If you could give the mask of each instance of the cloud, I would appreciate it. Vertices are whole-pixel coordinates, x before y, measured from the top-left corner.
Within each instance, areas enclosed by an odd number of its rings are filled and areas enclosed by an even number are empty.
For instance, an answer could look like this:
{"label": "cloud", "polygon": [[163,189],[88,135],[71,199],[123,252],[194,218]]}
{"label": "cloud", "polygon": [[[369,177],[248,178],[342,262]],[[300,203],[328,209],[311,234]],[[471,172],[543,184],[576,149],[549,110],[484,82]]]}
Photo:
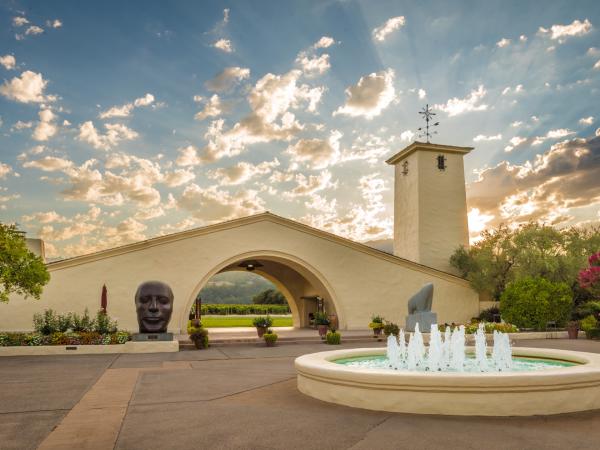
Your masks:
{"label": "cloud", "polygon": [[134,108],[151,105],[154,102],[155,98],[152,94],[146,93],[144,97],[137,98],[132,102],[119,106],[114,106],[107,110],[99,114],[99,118],[104,119],[116,117],[128,117],[131,113]]}
{"label": "cloud", "polygon": [[332,130],[330,137],[326,140],[318,139],[301,139],[287,148],[286,153],[290,155],[293,162],[304,163],[311,169],[323,169],[329,166],[335,165],[339,161],[341,156],[339,139],[342,137],[342,133],[336,130]]}
{"label": "cloud", "polygon": [[131,140],[138,137],[138,133],[124,125],[120,124],[103,124],[107,131],[103,134],[99,133],[92,121],[87,121],[80,125],[78,139],[91,144],[94,148],[99,149],[107,150],[118,144],[121,140]]}
{"label": "cloud", "polygon": [[19,16],[15,16],[17,17],[13,17],[12,22],[13,22],[13,26],[18,27],[20,27],[29,23],[28,19],[24,18],[26,17]]}
{"label": "cloud", "polygon": [[509,46],[511,42],[511,40],[506,38],[502,38],[501,40],[496,43],[496,45],[497,47],[502,48]]}
{"label": "cloud", "polygon": [[579,124],[584,125],[592,125],[594,121],[594,117],[592,116],[587,116],[589,117],[582,118],[579,120]]}
{"label": "cloud", "polygon": [[208,172],[207,174],[208,178],[217,180],[221,186],[232,185],[240,185],[259,175],[266,175],[270,173],[274,167],[278,167],[280,163],[277,158],[276,158],[271,161],[265,161],[256,165],[242,161],[232,166],[216,169]]}
{"label": "cloud", "polygon": [[427,95],[426,91],[423,89],[419,89],[418,92],[418,96],[420,100],[424,99]]}
{"label": "cloud", "polygon": [[303,72],[308,76],[312,76],[321,75],[327,71],[331,66],[328,54],[323,54],[319,56],[310,56],[303,52],[301,52],[296,59],[296,63],[299,64]]}
{"label": "cloud", "polygon": [[225,8],[223,11],[223,23],[226,24],[229,22],[229,16],[230,10],[229,8]]}
{"label": "cloud", "polygon": [[34,103],[51,102],[55,100],[56,96],[45,95],[44,91],[47,85],[48,81],[43,79],[42,74],[29,71],[24,71],[20,77],[15,77],[9,81],[5,81],[0,87],[0,94],[11,100],[23,103]]}
{"label": "cloud", "polygon": [[492,135],[488,136],[480,134],[473,138],[474,143],[475,142],[484,141],[493,141],[502,139],[502,134]]}
{"label": "cloud", "polygon": [[196,218],[208,223],[216,222],[255,214],[264,210],[264,201],[260,198],[255,190],[251,190],[245,189],[239,192],[232,194],[223,190],[219,190],[217,186],[211,186],[207,188],[202,188],[195,184],[190,184],[185,189],[178,201],[178,207],[188,211]]}
{"label": "cloud", "polygon": [[63,24],[61,20],[57,19],[53,19],[55,20],[50,20],[46,21],[46,26],[47,26],[54,29],[61,28]]}
{"label": "cloud", "polygon": [[587,18],[582,22],[579,20],[574,20],[570,25],[553,25],[548,29],[541,27],[538,29],[540,34],[549,36],[553,40],[557,40],[561,43],[564,42],[565,38],[575,36],[581,36],[589,33],[592,29],[592,24]]}
{"label": "cloud", "polygon": [[335,40],[332,38],[328,36],[322,36],[313,46],[314,49],[325,48],[327,48],[335,44]]}
{"label": "cloud", "polygon": [[600,60],[599,60],[594,64],[593,69],[595,69],[600,70]]}
{"label": "cloud", "polygon": [[44,224],[53,223],[62,223],[67,222],[67,218],[57,213],[57,212],[53,210],[46,212],[39,212],[29,215],[24,215],[21,219],[25,222],[36,222]]}
{"label": "cloud", "polygon": [[412,141],[415,135],[415,134],[413,131],[409,130],[404,130],[400,135],[400,139],[403,141]]}
{"label": "cloud", "polygon": [[195,114],[194,118],[201,121],[209,117],[216,117],[220,115],[224,112],[222,103],[218,95],[214,94],[206,103],[203,110]]}
{"label": "cloud", "polygon": [[226,53],[232,53],[233,49],[231,41],[227,39],[220,39],[214,43],[213,47],[218,49]]}
{"label": "cloud", "polygon": [[181,169],[177,169],[173,171],[165,173],[163,179],[162,177],[162,182],[166,185],[170,187],[175,187],[183,185],[195,179],[195,173],[189,170]]}
{"label": "cloud", "polygon": [[38,26],[34,25],[32,25],[27,28],[25,32],[25,35],[35,35],[42,34],[44,31],[44,29]]}
{"label": "cloud", "polygon": [[405,25],[405,16],[398,16],[389,19],[381,26],[374,29],[373,28],[372,35],[375,41],[383,42],[389,34]]}
{"label": "cloud", "polygon": [[14,56],[9,54],[2,56],[0,56],[0,65],[1,65],[7,70],[11,70],[16,68],[16,60]]}
{"label": "cloud", "polygon": [[505,152],[510,152],[514,149],[518,147],[524,146],[525,144],[535,146],[542,144],[545,140],[550,139],[557,139],[566,137],[575,133],[574,131],[567,129],[553,129],[555,130],[550,130],[543,136],[537,136],[528,138],[517,136],[510,139],[510,145],[507,145],[504,149]]}
{"label": "cloud", "polygon": [[480,103],[487,93],[483,85],[480,85],[476,90],[472,90],[468,96],[462,99],[455,97],[450,99],[444,104],[437,104],[433,107],[447,113],[450,118],[467,112],[476,111],[482,111],[487,110],[488,106],[489,105]]}
{"label": "cloud", "polygon": [[57,125],[54,122],[57,116],[49,109],[42,109],[38,114],[40,119],[37,125],[32,134],[32,138],[37,141],[46,141],[50,138],[55,135],[58,129]]}
{"label": "cloud", "polygon": [[329,170],[323,170],[317,175],[311,175],[307,176],[301,173],[295,175],[294,180],[296,182],[296,186],[290,190],[284,192],[284,197],[294,198],[292,197],[307,196],[331,188],[337,188],[338,182],[331,182],[333,176]]}
{"label": "cloud", "polygon": [[345,90],[346,96],[346,100],[345,104],[334,112],[334,115],[341,114],[348,115],[354,117],[362,116],[368,119],[378,116],[395,98],[395,90],[393,85],[394,79],[394,72],[391,68],[377,73],[372,73],[360,78],[357,84],[349,87]]}
{"label": "cloud", "polygon": [[524,88],[522,84],[518,84],[513,88],[509,86],[503,89],[502,94],[503,95],[507,95],[514,91],[515,94],[519,93],[524,92]]}
{"label": "cloud", "polygon": [[0,162],[0,179],[5,179],[7,175],[11,173],[12,172],[12,168],[10,165]]}
{"label": "cloud", "polygon": [[358,136],[353,143],[350,149],[344,149],[341,154],[340,161],[344,162],[360,160],[366,160],[368,164],[373,165],[382,162],[383,156],[390,152],[390,145],[396,138],[394,135],[390,136],[386,139],[374,134],[364,134]]}
{"label": "cloud", "polygon": [[73,167],[72,161],[63,158],[50,156],[46,156],[38,160],[28,161],[23,164],[23,167],[28,168],[36,168],[43,171],[48,172],[60,171],[66,169]]}
{"label": "cloud", "polygon": [[532,220],[554,225],[566,224],[571,218],[572,209],[600,203],[600,138],[566,140],[551,146],[549,150],[536,156],[534,160],[516,166],[504,160],[494,167],[480,170],[478,180],[466,186],[469,209],[478,208],[478,215],[493,216],[493,220],[488,220],[490,226],[495,226],[502,222],[514,225]]}
{"label": "cloud", "polygon": [[224,92],[230,90],[234,85],[243,80],[249,78],[250,74],[250,70],[248,68],[236,67],[227,67],[214,78],[205,82],[205,87],[209,90],[215,92]]}

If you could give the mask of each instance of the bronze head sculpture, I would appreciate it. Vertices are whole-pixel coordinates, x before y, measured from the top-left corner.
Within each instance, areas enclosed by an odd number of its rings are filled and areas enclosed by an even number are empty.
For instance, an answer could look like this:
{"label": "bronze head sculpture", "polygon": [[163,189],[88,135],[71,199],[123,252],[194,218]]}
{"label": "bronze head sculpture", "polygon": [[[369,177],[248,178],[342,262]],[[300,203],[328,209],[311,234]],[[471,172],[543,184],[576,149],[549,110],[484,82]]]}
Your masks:
{"label": "bronze head sculpture", "polygon": [[146,281],[139,286],[135,295],[135,303],[140,333],[165,333],[172,314],[174,297],[173,292],[168,284],[158,281]]}

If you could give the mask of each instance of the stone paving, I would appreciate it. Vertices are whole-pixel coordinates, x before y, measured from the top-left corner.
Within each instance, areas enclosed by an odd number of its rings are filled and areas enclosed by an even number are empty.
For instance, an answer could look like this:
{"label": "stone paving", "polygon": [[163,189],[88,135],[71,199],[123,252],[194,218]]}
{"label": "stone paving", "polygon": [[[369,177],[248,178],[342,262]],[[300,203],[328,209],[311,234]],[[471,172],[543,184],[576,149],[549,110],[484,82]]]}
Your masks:
{"label": "stone paving", "polygon": [[[369,411],[328,404],[302,395],[296,389],[293,359],[301,354],[331,349],[323,344],[287,344],[272,348],[248,345],[228,346],[169,354],[14,357],[0,359],[0,449],[179,449],[183,448],[230,449],[455,449],[598,449],[600,440],[600,411],[545,417],[516,418],[456,417],[412,415]],[[600,342],[581,340],[553,340],[518,341],[517,345],[561,348],[600,353]],[[382,346],[375,342],[341,346]]]}

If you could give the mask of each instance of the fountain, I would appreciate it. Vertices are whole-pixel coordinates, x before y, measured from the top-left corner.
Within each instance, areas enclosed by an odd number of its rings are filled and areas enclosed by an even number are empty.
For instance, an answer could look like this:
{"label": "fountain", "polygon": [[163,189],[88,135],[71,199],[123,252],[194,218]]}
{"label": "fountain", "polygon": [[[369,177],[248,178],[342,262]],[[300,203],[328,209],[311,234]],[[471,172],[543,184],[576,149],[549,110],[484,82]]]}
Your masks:
{"label": "fountain", "polygon": [[474,347],[466,346],[465,326],[446,328],[442,334],[436,324],[431,325],[427,344],[417,322],[413,333],[409,333],[407,342],[403,329],[397,336],[389,335],[385,348],[368,348],[332,351],[300,356],[295,363],[298,375],[298,388],[303,393],[330,402],[367,409],[428,414],[475,415],[505,416],[510,415],[544,415],[587,410],[600,408],[600,354],[595,354],[560,350],[511,347],[509,335],[494,330],[489,348],[484,324],[480,324],[474,336]]}

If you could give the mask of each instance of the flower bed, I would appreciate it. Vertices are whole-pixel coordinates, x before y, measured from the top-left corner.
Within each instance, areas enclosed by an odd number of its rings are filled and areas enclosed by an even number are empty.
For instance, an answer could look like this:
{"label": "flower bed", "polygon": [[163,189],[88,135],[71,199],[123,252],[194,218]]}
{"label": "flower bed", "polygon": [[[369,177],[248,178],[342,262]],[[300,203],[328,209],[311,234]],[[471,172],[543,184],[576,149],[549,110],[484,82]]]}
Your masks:
{"label": "flower bed", "polygon": [[120,331],[112,333],[104,334],[96,332],[56,332],[48,335],[44,335],[39,333],[0,333],[0,346],[42,346],[55,345],[59,346],[70,345],[99,345],[124,344],[131,339],[130,333],[125,331]]}

